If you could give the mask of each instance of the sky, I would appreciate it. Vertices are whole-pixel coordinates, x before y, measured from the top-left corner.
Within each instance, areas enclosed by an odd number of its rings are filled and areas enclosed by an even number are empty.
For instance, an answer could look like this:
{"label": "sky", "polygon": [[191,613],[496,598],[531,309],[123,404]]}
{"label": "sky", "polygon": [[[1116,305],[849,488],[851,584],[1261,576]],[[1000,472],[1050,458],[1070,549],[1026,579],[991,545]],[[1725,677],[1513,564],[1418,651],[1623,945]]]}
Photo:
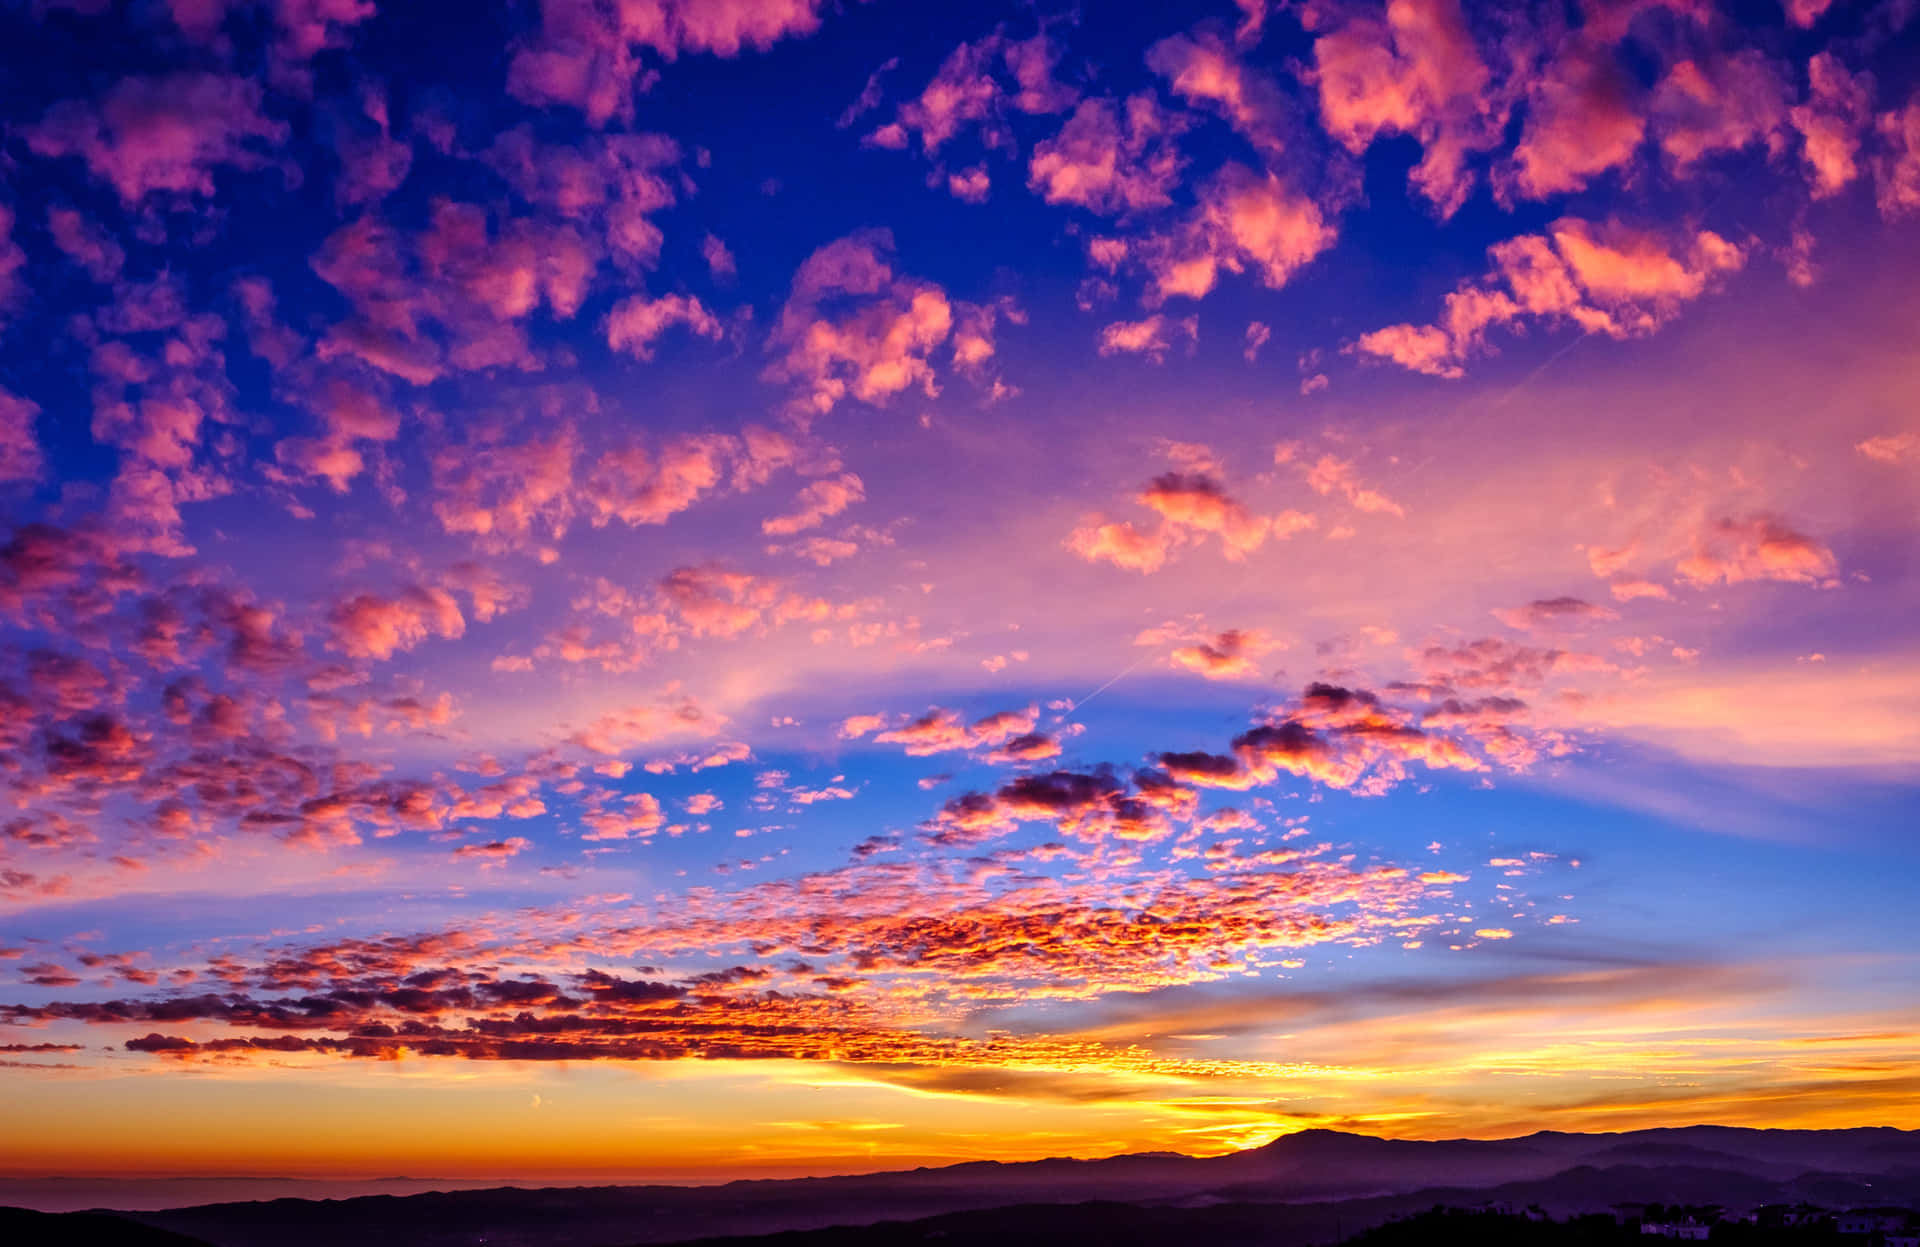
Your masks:
{"label": "sky", "polygon": [[1210,1155],[1316,1125],[1423,1139],[1690,1124],[1920,1127],[1920,197],[1920,16],[1911,0],[1284,3],[911,5],[895,0],[564,0],[466,5],[339,0],[5,0],[0,20],[0,1038],[0,1173],[719,1179],[1160,1149]]}

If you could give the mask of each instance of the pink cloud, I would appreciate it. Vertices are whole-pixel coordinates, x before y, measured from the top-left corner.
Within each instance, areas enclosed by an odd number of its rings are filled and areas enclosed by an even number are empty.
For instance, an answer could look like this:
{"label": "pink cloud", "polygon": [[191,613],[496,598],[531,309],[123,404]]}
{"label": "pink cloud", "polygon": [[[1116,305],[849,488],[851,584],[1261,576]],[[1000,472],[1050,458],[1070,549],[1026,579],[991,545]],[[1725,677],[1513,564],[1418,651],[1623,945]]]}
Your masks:
{"label": "pink cloud", "polygon": [[0,482],[38,480],[44,468],[44,458],[35,431],[36,419],[40,411],[39,406],[31,401],[0,388]]}
{"label": "pink cloud", "polygon": [[840,514],[866,497],[864,484],[856,474],[843,473],[838,476],[815,481],[803,488],[796,500],[796,509],[789,513],[764,520],[761,527],[764,534],[780,536],[793,535],[821,524],[829,517]]}
{"label": "pink cloud", "polygon": [[628,352],[643,360],[652,358],[653,343],[672,326],[682,325],[698,336],[718,341],[725,336],[724,328],[696,297],[673,294],[653,300],[644,295],[634,295],[620,301],[610,312],[606,327],[609,348]]}
{"label": "pink cloud", "polygon": [[[900,744],[908,755],[918,757],[953,751],[1005,748],[1009,743],[1033,733],[1038,717],[1038,706],[1030,706],[1022,710],[1000,711],[969,722],[958,712],[937,707],[919,717],[894,727],[885,727],[874,736],[875,743]],[[881,716],[857,716],[842,724],[841,735],[852,739],[864,734],[868,723]],[[1035,757],[1046,756],[1037,742],[1025,747]]]}
{"label": "pink cloud", "polygon": [[[1571,597],[1558,597],[1547,599],[1537,599],[1522,606],[1494,609],[1493,615],[1508,626],[1521,631],[1579,631],[1593,623],[1619,619],[1619,614],[1611,609]],[[1622,596],[1616,591],[1616,598]]]}
{"label": "pink cloud", "polygon": [[[896,275],[891,266],[892,237],[886,230],[858,233],[821,247],[800,266],[772,337],[779,356],[766,370],[767,379],[794,384],[796,410],[822,416],[849,397],[878,406],[910,388],[937,394],[932,354],[953,332],[955,309],[939,285]],[[829,301],[846,309],[830,311]]]}
{"label": "pink cloud", "polygon": [[1167,80],[1170,90],[1184,99],[1217,110],[1237,132],[1263,153],[1278,153],[1285,145],[1283,130],[1288,107],[1276,84],[1268,75],[1241,62],[1233,49],[1211,34],[1175,35],[1150,46],[1146,56],[1147,66]]}
{"label": "pink cloud", "polygon": [[1495,186],[1504,197],[1537,200],[1582,189],[1598,175],[1627,164],[1642,142],[1646,123],[1636,85],[1616,57],[1610,40],[1587,27],[1566,39],[1565,43],[1532,80],[1526,98],[1527,120],[1511,156],[1495,172]]}
{"label": "pink cloud", "polygon": [[1078,91],[1054,77],[1063,51],[1044,31],[1026,39],[1008,41],[1003,48],[1003,59],[1014,80],[1016,88],[1010,97],[1013,107],[1027,114],[1056,113],[1072,107],[1078,97]]}
{"label": "pink cloud", "polygon": [[345,492],[351,481],[367,466],[356,442],[385,443],[399,436],[400,416],[372,391],[336,378],[322,388],[310,404],[320,417],[324,431],[321,437],[290,437],[279,442],[274,450],[280,462],[308,476],[323,479],[337,492]]}
{"label": "pink cloud", "polygon": [[180,557],[193,551],[184,534],[184,506],[227,495],[235,485],[218,450],[221,426],[236,423],[220,340],[225,326],[216,316],[187,316],[174,283],[166,277],[116,290],[115,303],[99,318],[120,333],[167,332],[166,341],[147,354],[117,339],[102,342],[88,360],[94,376],[92,434],[97,442],[121,450],[120,463],[110,486],[105,518],[122,548]]}
{"label": "pink cloud", "polygon": [[311,262],[314,271],[349,300],[355,314],[331,329],[317,350],[322,359],[353,357],[412,384],[427,384],[448,372],[510,367],[530,371],[542,366],[529,345],[523,322],[544,306],[562,320],[576,313],[598,260],[573,226],[510,219],[496,229],[482,206],[443,199],[435,203],[427,230],[406,235],[368,213],[331,234]]}
{"label": "pink cloud", "polygon": [[1422,142],[1423,156],[1408,178],[1444,217],[1454,213],[1474,185],[1465,163],[1471,154],[1493,147],[1507,116],[1457,0],[1400,0],[1386,6],[1384,19],[1358,11],[1315,40],[1313,81],[1327,132],[1357,155],[1382,135],[1410,134]]}
{"label": "pink cloud", "polygon": [[617,757],[634,746],[677,737],[716,735],[725,725],[726,719],[706,710],[689,697],[669,696],[656,702],[636,704],[605,713],[567,737],[569,744],[604,757]]}
{"label": "pink cloud", "polygon": [[1485,347],[1486,331],[1497,326],[1520,326],[1530,319],[1569,320],[1587,331],[1623,338],[1651,333],[1673,318],[1682,304],[1699,297],[1746,262],[1746,250],[1710,231],[1659,231],[1611,221],[1596,224],[1570,216],[1553,223],[1545,236],[1525,235],[1491,247],[1494,273],[1478,282],[1464,283],[1447,296],[1437,325],[1394,325],[1359,336],[1350,350],[1434,376],[1456,378],[1464,374],[1463,362]]}
{"label": "pink cloud", "polygon": [[471,535],[488,548],[524,547],[538,540],[562,537],[578,519],[602,528],[616,520],[629,525],[660,524],[716,493],[753,489],[793,462],[794,444],[786,435],[759,425],[743,426],[739,435],[689,432],[650,446],[634,439],[585,442],[576,424],[554,408],[543,407],[524,425],[478,420],[467,425],[467,439],[438,446],[431,456],[433,510],[445,531]]}
{"label": "pink cloud", "polygon": [[1649,103],[1650,126],[1669,165],[1687,174],[1697,162],[1713,154],[1740,150],[1758,142],[1773,156],[1782,149],[1792,88],[1781,69],[1756,49],[1725,56],[1706,56],[1674,62],[1655,89]]}
{"label": "pink cloud", "polygon": [[658,605],[691,635],[727,638],[798,621],[818,623],[850,612],[819,598],[811,598],[791,590],[785,581],[774,577],[764,577],[714,564],[680,566],[658,581]]}
{"label": "pink cloud", "polygon": [[[346,46],[345,29],[371,19],[377,11],[371,0],[270,0],[277,37],[274,48],[276,77],[310,90],[312,84],[300,66],[323,50]],[[198,43],[225,46],[221,30],[230,12],[268,6],[263,0],[165,0],[171,18],[185,36]]]}
{"label": "pink cloud", "polygon": [[820,26],[819,0],[643,0],[622,13],[630,31],[639,32],[639,40],[670,58],[678,52],[704,52],[723,57],[736,57],[749,48],[763,52],[784,38],[811,34]]}
{"label": "pink cloud", "polygon": [[1264,543],[1270,529],[1270,520],[1249,511],[1244,505],[1227,495],[1218,483],[1205,475],[1169,473],[1153,480],[1138,498],[1141,503],[1159,514],[1167,524],[1176,528],[1214,534],[1220,537],[1226,557],[1240,560]]}
{"label": "pink cloud", "polygon": [[464,844],[457,847],[453,852],[455,860],[477,860],[484,866],[497,865],[532,848],[531,842],[523,837],[512,837],[503,839]]}
{"label": "pink cloud", "polygon": [[885,728],[890,721],[888,716],[880,714],[861,714],[848,717],[841,722],[836,730],[836,734],[842,739],[857,739]]}
{"label": "pink cloud", "polygon": [[701,243],[701,252],[711,275],[718,280],[730,279],[737,274],[737,263],[732,252],[723,241],[713,234],[707,234]]}
{"label": "pink cloud", "polygon": [[471,441],[449,444],[431,455],[434,495],[433,510],[445,530],[490,540],[519,542],[540,534],[556,536],[564,532],[572,513],[573,464],[578,438],[570,425],[562,424],[520,441],[508,440],[504,430],[477,425]]}
{"label": "pink cloud", "polygon": [[920,96],[901,105],[895,124],[910,133],[917,133],[925,150],[931,154],[956,137],[966,127],[993,120],[1002,90],[991,74],[999,51],[999,40],[991,38],[975,43],[962,43],[948,56]]}
{"label": "pink cloud", "polygon": [[648,793],[636,793],[622,799],[617,809],[603,808],[586,812],[580,818],[587,829],[580,838],[592,842],[628,839],[634,837],[644,839],[652,837],[666,824],[665,814],[658,799]]}
{"label": "pink cloud", "polygon": [[364,592],[340,603],[329,614],[334,646],[354,658],[389,659],[398,651],[412,649],[430,637],[457,638],[465,633],[465,620],[453,595],[436,587],[414,586],[391,599]]}
{"label": "pink cloud", "polygon": [[1233,756],[1162,754],[1159,761],[1175,778],[1204,786],[1237,789],[1273,782],[1282,772],[1362,795],[1380,795],[1408,778],[1407,764],[1417,761],[1429,769],[1449,769],[1473,772],[1488,770],[1487,764],[1451,737],[1413,725],[1412,716],[1387,705],[1371,692],[1313,683],[1292,708],[1234,739]]}
{"label": "pink cloud", "polygon": [[764,51],[784,38],[810,34],[820,26],[819,0],[632,0],[610,9],[587,0],[540,0],[540,31],[516,52],[508,69],[508,92],[533,105],[564,105],[579,109],[596,128],[616,119],[630,120],[643,69],[639,53],[643,48],[670,62],[682,53],[707,53],[723,57],[736,57],[748,48]]}
{"label": "pink cloud", "polygon": [[1210,679],[1225,680],[1253,678],[1260,675],[1259,657],[1277,647],[1269,632],[1259,629],[1229,629],[1171,650],[1168,657],[1172,664]]}
{"label": "pink cloud", "polygon": [[954,367],[977,381],[991,381],[990,395],[1003,395],[1009,391],[990,375],[986,367],[997,352],[996,328],[1002,318],[1016,324],[1026,324],[1026,314],[1011,297],[1002,297],[987,304],[955,303],[951,361]]}
{"label": "pink cloud", "polygon": [[1698,232],[1680,248],[1658,234],[1611,223],[1596,226],[1571,217],[1556,224],[1551,231],[1557,249],[1577,283],[1612,317],[1608,324],[1630,331],[1645,331],[1657,326],[1675,303],[1700,297],[1718,275],[1738,269],[1746,259],[1742,249],[1708,230]]}
{"label": "pink cloud", "polygon": [[1811,28],[1832,6],[1835,0],[1786,0],[1785,8],[1790,19],[1794,25],[1803,29]]}
{"label": "pink cloud", "polygon": [[1408,370],[1446,379],[1458,379],[1466,374],[1457,360],[1453,339],[1440,326],[1428,325],[1396,324],[1366,333],[1356,340],[1356,348],[1363,354],[1395,363]]}
{"label": "pink cloud", "polygon": [[1890,220],[1920,212],[1920,91],[1916,91],[1902,110],[1882,113],[1875,124],[1884,149],[1873,158],[1877,203],[1882,217]]}
{"label": "pink cloud", "polygon": [[1885,464],[1895,464],[1920,455],[1920,433],[1906,432],[1907,433],[1880,435],[1866,439],[1856,444],[1855,449],[1868,458]]}
{"label": "pink cloud", "polygon": [[1868,74],[1851,74],[1837,56],[1827,51],[1815,55],[1808,63],[1809,93],[1806,102],[1791,109],[1791,122],[1804,139],[1803,158],[1814,199],[1830,198],[1849,185],[1859,173],[1858,157],[1863,138],[1872,121],[1873,78]]}
{"label": "pink cloud", "polygon": [[[868,145],[903,150],[915,134],[930,157],[971,130],[980,130],[983,145],[993,150],[1013,145],[1005,115],[1010,111],[1035,114],[1060,112],[1074,105],[1078,93],[1052,76],[1061,53],[1044,33],[1017,42],[998,32],[954,48],[921,93],[899,105],[894,120],[867,136]],[[868,109],[879,101],[878,75],[861,98]],[[867,108],[858,108],[842,120],[845,125]]]}
{"label": "pink cloud", "polygon": [[1665,600],[1670,598],[1671,594],[1665,586],[1650,581],[1629,579],[1616,581],[1609,586],[1610,592],[1616,600],[1624,602],[1645,599]]}
{"label": "pink cloud", "polygon": [[0,203],[0,328],[5,328],[7,315],[25,294],[25,285],[20,273],[26,266],[26,252],[11,238],[16,216],[10,204]]}
{"label": "pink cloud", "polygon": [[947,180],[948,189],[955,197],[965,202],[978,204],[987,202],[991,189],[991,178],[985,166],[977,165],[949,174]]}
{"label": "pink cloud", "polygon": [[1124,569],[1149,573],[1157,570],[1165,563],[1170,545],[1169,535],[1164,527],[1150,531],[1140,531],[1129,521],[1112,523],[1095,520],[1073,531],[1066,545],[1077,556],[1089,562],[1106,561]]}
{"label": "pink cloud", "polygon": [[324,49],[344,46],[343,30],[374,17],[376,8],[371,0],[274,0],[275,17],[281,33],[280,52],[296,60],[307,61]]}
{"label": "pink cloud", "polygon": [[344,206],[376,205],[404,183],[413,166],[413,149],[410,143],[397,140],[382,132],[377,134],[342,138],[337,149],[342,165],[340,178],[336,183],[336,199]]}
{"label": "pink cloud", "polygon": [[[1274,530],[1274,520],[1255,513],[1228,494],[1212,477],[1200,472],[1169,472],[1151,481],[1135,500],[1159,516],[1157,528],[1143,531],[1130,522],[1108,522],[1094,515],[1070,534],[1065,545],[1077,556],[1089,562],[1109,562],[1126,569],[1149,573],[1160,569],[1175,548],[1198,542],[1207,534],[1219,536],[1226,557],[1238,561],[1261,546]],[[1303,527],[1289,512],[1283,537]]]}
{"label": "pink cloud", "polygon": [[1157,313],[1137,321],[1119,321],[1108,324],[1101,330],[1098,351],[1103,357],[1121,354],[1137,354],[1146,356],[1155,363],[1163,362],[1171,345],[1171,338],[1177,334],[1190,342],[1197,341],[1198,317],[1188,317],[1176,320]]}
{"label": "pink cloud", "polygon": [[211,197],[214,193],[214,171],[221,166],[254,170],[268,162],[264,153],[287,140],[288,127],[262,114],[263,91],[256,82],[221,74],[185,72],[165,77],[130,77],[119,80],[98,102],[67,101],[53,107],[40,122],[24,131],[29,148],[43,157],[78,156],[96,176],[112,185],[129,206],[153,193],[163,191]]}
{"label": "pink cloud", "polygon": [[677,195],[672,175],[682,156],[679,146],[667,136],[649,133],[597,135],[575,146],[537,141],[530,126],[523,125],[500,134],[483,158],[526,202],[578,225],[620,265],[630,268],[649,268],[657,261],[665,235],[650,217],[674,203]]}
{"label": "pink cloud", "polygon": [[118,276],[125,263],[125,251],[107,233],[74,209],[55,206],[48,211],[48,229],[60,250],[98,283],[111,283]]}
{"label": "pink cloud", "polygon": [[736,453],[736,442],[724,435],[683,435],[668,442],[651,458],[636,445],[607,451],[598,455],[583,488],[584,502],[595,526],[602,526],[616,518],[629,525],[661,523],[687,509],[724,483],[726,467]]}
{"label": "pink cloud", "polygon": [[1363,483],[1354,462],[1331,455],[1324,455],[1306,470],[1306,482],[1313,491],[1324,496],[1337,493],[1345,497],[1356,509],[1371,513],[1383,513],[1405,518],[1404,508],[1379,490]]}
{"label": "pink cloud", "polygon": [[1084,99],[1055,136],[1036,145],[1029,166],[1029,185],[1049,203],[1069,203],[1106,216],[1134,213],[1168,205],[1183,163],[1172,140],[1182,128],[1178,120],[1161,109],[1152,95],[1141,93],[1127,99],[1121,109],[1110,99]]}
{"label": "pink cloud", "polygon": [[546,812],[546,805],[539,799],[540,779],[530,775],[520,775],[486,784],[461,796],[448,812],[450,818],[490,820],[505,817],[520,819],[535,817]]}
{"label": "pink cloud", "polygon": [[196,42],[207,43],[217,39],[229,8],[234,6],[234,0],[166,0],[167,12],[183,34]]}
{"label": "pink cloud", "polygon": [[1176,296],[1200,299],[1213,289],[1221,270],[1237,274],[1251,269],[1266,287],[1279,290],[1295,272],[1333,245],[1337,233],[1316,204],[1272,173],[1257,173],[1243,165],[1229,163],[1199,189],[1197,209],[1171,232],[1142,240],[1139,256],[1151,275],[1155,300]]}
{"label": "pink cloud", "polygon": [[1816,584],[1830,583],[1837,574],[1837,563],[1830,549],[1821,542],[1787,526],[1779,517],[1756,513],[1742,518],[1723,518],[1704,528],[1696,537],[1693,550],[1675,566],[1680,577],[1699,586],[1763,580]]}

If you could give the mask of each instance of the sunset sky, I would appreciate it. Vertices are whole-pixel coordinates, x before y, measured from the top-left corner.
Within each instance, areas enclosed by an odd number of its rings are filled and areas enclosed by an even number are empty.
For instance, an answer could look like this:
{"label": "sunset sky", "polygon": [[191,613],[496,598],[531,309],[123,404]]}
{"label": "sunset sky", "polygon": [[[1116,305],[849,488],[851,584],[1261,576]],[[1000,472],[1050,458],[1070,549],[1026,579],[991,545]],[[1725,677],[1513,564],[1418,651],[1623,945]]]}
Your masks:
{"label": "sunset sky", "polygon": [[1920,14],[1912,0],[1670,0],[921,4],[892,0],[569,0],[463,5],[364,0],[10,0],[0,7],[0,786],[0,1173],[727,1177],[1160,1149],[1212,1154],[1314,1125],[1424,1138],[1687,1124],[1920,1126]]}

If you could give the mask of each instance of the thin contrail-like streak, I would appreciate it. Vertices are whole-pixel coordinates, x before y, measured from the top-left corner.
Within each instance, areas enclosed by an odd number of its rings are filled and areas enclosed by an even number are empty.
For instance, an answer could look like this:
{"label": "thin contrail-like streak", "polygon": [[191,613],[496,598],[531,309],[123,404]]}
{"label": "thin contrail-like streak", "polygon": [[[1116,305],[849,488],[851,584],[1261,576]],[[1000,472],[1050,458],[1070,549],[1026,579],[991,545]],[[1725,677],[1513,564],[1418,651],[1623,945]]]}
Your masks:
{"label": "thin contrail-like streak", "polygon": [[[1594,329],[1585,329],[1583,333],[1557,351],[1525,378],[1493,403],[1494,408],[1502,407],[1514,396],[1536,380],[1551,366],[1594,333]],[[1730,188],[1723,188],[1706,203],[1701,212],[1702,217],[1710,215],[1726,197]]]}
{"label": "thin contrail-like streak", "polygon": [[1557,351],[1519,382],[1493,402],[1492,406],[1497,409],[1506,405],[1512,398],[1532,384],[1550,368],[1573,349],[1590,337],[1593,331],[1588,329]]}
{"label": "thin contrail-like streak", "polygon": [[1107,680],[1084,697],[1073,701],[1072,712],[1076,713],[1089,702],[1140,667],[1158,656],[1162,647],[1157,647]]}
{"label": "thin contrail-like streak", "polygon": [[[1107,680],[1083,698],[1074,700],[1071,713],[1076,713],[1087,703],[1144,665],[1158,658],[1170,647],[1166,643],[1156,647]],[[1234,592],[1229,596],[1217,602],[1208,610],[1207,614],[1216,615],[1235,606],[1247,596],[1251,581],[1258,569],[1249,565],[1234,586]]]}

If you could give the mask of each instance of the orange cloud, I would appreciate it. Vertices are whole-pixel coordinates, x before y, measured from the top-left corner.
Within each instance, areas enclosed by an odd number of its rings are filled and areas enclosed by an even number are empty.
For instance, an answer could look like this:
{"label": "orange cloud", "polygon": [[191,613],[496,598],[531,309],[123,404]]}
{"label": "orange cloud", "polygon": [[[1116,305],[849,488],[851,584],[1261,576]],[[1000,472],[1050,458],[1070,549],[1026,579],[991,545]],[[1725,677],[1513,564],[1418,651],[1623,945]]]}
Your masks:
{"label": "orange cloud", "polygon": [[1264,543],[1272,523],[1266,517],[1254,515],[1244,506],[1230,497],[1209,477],[1199,474],[1168,473],[1154,479],[1138,497],[1141,503],[1159,514],[1168,525],[1181,529],[1215,534],[1221,538],[1225,554],[1230,559],[1241,559]]}
{"label": "orange cloud", "polygon": [[1483,348],[1488,329],[1501,326],[1520,327],[1533,318],[1555,323],[1568,319],[1586,331],[1622,338],[1652,333],[1676,315],[1681,304],[1700,297],[1720,279],[1745,264],[1746,251],[1709,230],[1669,235],[1612,221],[1597,224],[1571,217],[1556,222],[1545,236],[1521,236],[1490,248],[1495,273],[1479,282],[1462,284],[1445,298],[1440,323],[1433,325],[1395,325],[1361,335],[1349,349],[1362,355],[1391,361],[1411,370],[1449,379],[1464,375],[1463,363]]}
{"label": "orange cloud", "polygon": [[1876,186],[1876,199],[1881,215],[1888,220],[1904,217],[1920,211],[1920,91],[1916,91],[1903,109],[1880,114],[1876,122],[1876,129],[1883,143],[1883,151],[1875,156],[1873,163]]}
{"label": "orange cloud", "polygon": [[1337,232],[1316,203],[1273,173],[1257,173],[1243,165],[1230,162],[1199,187],[1196,210],[1170,231],[1149,236],[1139,243],[1136,257],[1149,273],[1154,301],[1173,297],[1202,298],[1212,290],[1222,271],[1238,274],[1251,270],[1267,288],[1279,289],[1299,270],[1333,245]]}
{"label": "orange cloud", "polygon": [[1029,184],[1046,202],[1072,204],[1103,215],[1126,215],[1167,205],[1183,164],[1172,139],[1182,129],[1178,119],[1164,112],[1149,93],[1129,97],[1122,107],[1107,99],[1084,99],[1054,137],[1036,144],[1029,165]]}
{"label": "orange cloud", "polygon": [[1859,172],[1858,156],[1864,135],[1872,122],[1872,76],[1851,74],[1834,54],[1824,51],[1815,55],[1808,63],[1809,91],[1807,102],[1792,109],[1789,117],[1803,139],[1803,158],[1814,199],[1832,198],[1851,183]]}
{"label": "orange cloud", "polygon": [[764,520],[761,525],[762,531],[770,535],[792,535],[820,525],[828,518],[843,512],[866,497],[864,484],[856,474],[843,473],[836,477],[817,480],[802,489],[796,500],[796,511]]}
{"label": "orange cloud", "polygon": [[1324,16],[1319,20],[1332,28],[1315,38],[1313,77],[1322,119],[1330,135],[1357,155],[1383,134],[1409,134],[1421,142],[1423,154],[1408,180],[1445,217],[1461,206],[1474,184],[1465,163],[1470,155],[1494,146],[1507,116],[1491,86],[1491,73],[1481,55],[1457,0],[1402,0],[1386,7],[1383,19],[1365,11],[1343,13],[1337,25]]}
{"label": "orange cloud", "polygon": [[1268,632],[1257,629],[1228,629],[1209,639],[1174,648],[1168,655],[1170,663],[1212,679],[1236,679],[1253,677],[1259,674],[1258,657],[1276,647]]}
{"label": "orange cloud", "polygon": [[[799,269],[775,330],[780,356],[766,371],[767,379],[793,383],[797,410],[823,416],[847,397],[878,405],[914,387],[930,395],[938,391],[931,356],[953,331],[955,310],[940,286],[895,275],[888,258],[893,246],[889,232],[874,229],[820,247]],[[822,307],[829,298],[850,306],[837,316]]]}
{"label": "orange cloud", "polygon": [[1166,562],[1169,546],[1167,531],[1163,528],[1148,532],[1139,531],[1130,521],[1102,522],[1096,520],[1073,531],[1066,546],[1079,557],[1089,562],[1108,561],[1121,568],[1148,573],[1158,570]]}
{"label": "orange cloud", "polygon": [[1016,740],[1026,742],[1005,760],[1030,760],[1016,755],[1024,753],[1034,758],[1050,756],[1037,738],[1029,740],[1038,721],[1038,706],[1029,706],[1022,710],[999,711],[968,722],[957,712],[937,707],[912,720],[893,726],[887,726],[894,721],[883,715],[856,715],[842,722],[838,734],[844,739],[856,739],[873,732],[876,743],[900,744],[908,755],[917,757],[958,750],[1009,749]]}
{"label": "orange cloud", "polygon": [[1098,349],[1101,356],[1121,354],[1143,354],[1156,363],[1163,362],[1171,345],[1170,338],[1177,334],[1192,342],[1197,341],[1198,323],[1194,316],[1174,321],[1162,314],[1155,314],[1138,321],[1122,321],[1110,323],[1102,329]]}
{"label": "orange cloud", "polygon": [[1834,555],[1825,545],[1786,526],[1779,518],[1762,513],[1738,519],[1722,518],[1698,533],[1692,552],[1675,566],[1680,577],[1696,585],[1735,584],[1748,581],[1769,580],[1816,584],[1831,582],[1838,571]]}
{"label": "orange cloud", "polygon": [[1597,33],[1598,22],[1570,34],[1531,80],[1526,93],[1526,122],[1512,154],[1494,172],[1495,187],[1504,198],[1537,199],[1584,188],[1596,175],[1627,164],[1641,143],[1646,124],[1634,82],[1617,60],[1606,34]]}
{"label": "orange cloud", "polygon": [[465,634],[465,619],[452,595],[440,588],[413,586],[396,598],[384,598],[371,594],[361,594],[338,604],[330,614],[334,645],[353,658],[389,659],[398,651],[412,649],[431,636],[454,638]]}

